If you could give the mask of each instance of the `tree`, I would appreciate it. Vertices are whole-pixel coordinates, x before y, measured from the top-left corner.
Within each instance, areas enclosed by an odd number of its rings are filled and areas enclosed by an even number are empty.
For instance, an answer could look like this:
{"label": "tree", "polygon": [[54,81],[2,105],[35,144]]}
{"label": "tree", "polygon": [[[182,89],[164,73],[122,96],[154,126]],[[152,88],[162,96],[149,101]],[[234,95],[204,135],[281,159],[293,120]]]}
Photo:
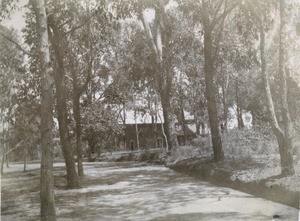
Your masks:
{"label": "tree", "polygon": [[65,161],[66,165],[68,187],[73,188],[79,188],[79,183],[78,176],[75,167],[75,163],[72,145],[70,138],[69,124],[67,106],[66,88],[65,77],[66,74],[65,69],[64,58],[65,48],[63,34],[63,30],[60,30],[55,19],[50,13],[48,16],[48,26],[50,29],[49,33],[49,37],[51,44],[53,48],[55,60],[54,73],[55,93],[57,101],[56,107],[59,125],[60,140]]}
{"label": "tree", "polygon": [[41,167],[40,190],[41,210],[41,220],[56,220],[55,204],[54,197],[54,192],[53,188],[54,184],[53,171],[53,105],[54,101],[53,96],[53,84],[52,71],[49,46],[47,17],[46,10],[45,1],[35,0],[31,0],[34,11],[36,17],[38,34],[39,44],[39,61],[41,73],[42,87],[41,125],[41,146],[42,150]]}
{"label": "tree", "polygon": [[291,175],[295,173],[293,165],[292,138],[292,129],[293,131],[290,115],[288,103],[288,95],[287,80],[287,76],[288,68],[286,64],[285,36],[286,32],[286,9],[285,11],[286,6],[284,1],[280,0],[280,18],[279,41],[279,50],[278,67],[278,71],[280,78],[280,89],[282,93],[281,96],[281,108],[283,124],[283,130],[279,132],[282,135],[277,135],[278,138],[279,150],[281,158],[281,166],[283,175]]}
{"label": "tree", "polygon": [[153,30],[151,30],[149,23],[146,18],[145,12],[143,11],[143,7],[141,7],[139,17],[141,18],[146,35],[147,35],[148,43],[149,44],[153,54],[156,58],[156,66],[155,75],[157,83],[158,91],[160,95],[163,112],[165,126],[164,128],[168,141],[168,146],[170,150],[177,147],[178,143],[176,134],[175,129],[175,116],[173,112],[171,102],[173,82],[173,66],[171,60],[168,56],[166,51],[170,50],[170,38],[172,34],[172,30],[170,27],[170,21],[166,14],[165,9],[166,2],[160,0],[155,1],[155,18],[153,26]]}
{"label": "tree", "polygon": [[259,4],[255,4],[251,2],[247,2],[247,11],[251,13],[252,16],[258,27],[260,36],[260,45],[259,45],[261,60],[261,75],[265,92],[266,100],[267,112],[268,110],[269,123],[271,124],[272,130],[275,135],[277,139],[279,149],[281,166],[281,175],[290,175],[294,174],[293,158],[292,151],[292,141],[291,134],[292,126],[290,118],[289,113],[287,98],[287,80],[286,73],[287,69],[285,63],[285,53],[283,45],[284,40],[285,16],[285,5],[283,1],[280,1],[279,8],[279,40],[278,47],[278,73],[280,77],[280,106],[280,110],[282,118],[282,126],[280,126],[275,110],[274,99],[273,101],[271,90],[269,76],[269,71],[270,71],[267,67],[268,62],[266,55],[266,22],[267,22],[265,13],[267,13],[262,9],[268,10],[269,6],[270,5],[266,5],[266,2]]}
{"label": "tree", "polygon": [[[71,67],[72,79],[72,89],[73,97],[72,95],[73,103],[73,115],[75,122],[76,146],[77,164],[78,172],[78,176],[82,177],[84,174],[82,160],[82,135],[81,114],[81,110],[80,99],[84,91],[86,91],[89,83],[92,77],[93,57],[92,45],[91,40],[91,22],[89,17],[86,24],[87,27],[83,30],[88,34],[84,35],[86,38],[85,43],[87,50],[87,56],[86,60],[87,66],[84,72],[86,72],[86,77],[84,83],[80,85],[80,72],[75,64],[76,63],[75,54],[70,47],[68,57],[70,61],[69,62]],[[89,8],[87,4],[87,16],[90,17]]]}
{"label": "tree", "polygon": [[[1,138],[3,146],[1,148],[2,155],[10,151],[10,146],[14,146],[14,136],[15,132],[14,128],[15,119],[17,115],[17,110],[20,105],[18,103],[19,96],[18,95],[21,83],[20,82],[24,79],[24,75],[25,69],[23,64],[24,58],[24,54],[18,50],[15,44],[10,41],[12,41],[17,43],[18,39],[15,31],[6,28],[0,25],[0,37],[1,41],[0,46],[1,50],[0,61],[0,65],[1,69],[0,74],[0,93],[3,95],[0,99],[1,107],[0,105],[1,115],[1,125],[2,129],[1,134]],[[8,166],[8,153],[5,158]]]}
{"label": "tree", "polygon": [[123,133],[123,125],[119,124],[118,119],[118,110],[111,108],[110,104],[106,104],[105,102],[98,101],[93,103],[84,109],[83,116],[84,125],[83,126],[83,139],[88,142],[89,146],[88,155],[89,160],[92,161],[93,159],[92,155],[98,153],[99,153],[103,150],[111,150],[117,146],[116,139],[118,137]]}
{"label": "tree", "polygon": [[[175,115],[174,115],[171,103],[173,82],[173,66],[171,54],[171,50],[170,37],[172,33],[172,28],[170,28],[171,19],[167,16],[165,7],[168,2],[163,0],[156,0],[152,2],[146,1],[128,1],[122,5],[118,1],[114,1],[113,5],[118,17],[125,18],[137,18],[142,24],[143,28],[143,32],[147,39],[144,42],[151,51],[147,59],[152,65],[152,82],[156,90],[160,96],[163,110],[164,120],[164,130],[167,136],[169,149],[176,148],[178,144],[175,128]],[[153,8],[155,12],[155,17],[153,21],[149,21],[147,18],[146,11]]]}
{"label": "tree", "polygon": [[183,12],[187,13],[191,7],[193,10],[193,18],[196,22],[196,25],[201,24],[201,29],[198,31],[203,32],[203,42],[204,46],[203,50],[204,58],[204,69],[203,67],[205,78],[205,95],[207,103],[208,114],[211,133],[211,138],[213,147],[214,157],[215,161],[220,161],[224,159],[224,153],[222,147],[222,143],[220,131],[219,127],[218,110],[217,102],[216,97],[217,91],[217,86],[215,82],[216,70],[216,64],[219,57],[220,43],[222,39],[222,35],[226,17],[231,13],[236,6],[236,1],[222,1],[224,0],[208,1],[204,0],[199,3],[197,2],[180,1],[180,6]]}
{"label": "tree", "polygon": [[[97,9],[92,11],[90,8],[90,3],[87,2],[85,7],[82,5],[77,6],[75,0],[75,5],[73,13],[73,18],[69,25],[70,29],[66,34],[66,50],[68,51],[67,56],[67,70],[72,80],[72,87],[71,91],[72,95],[72,102],[73,118],[75,122],[75,127],[74,131],[76,135],[76,149],[78,172],[79,177],[83,177],[82,154],[82,105],[81,100],[91,84],[97,85],[98,83],[102,83],[100,74],[104,75],[105,70],[103,63],[106,62],[102,59],[98,59],[107,54],[108,43],[111,39],[113,26],[111,21],[109,19],[109,14],[107,11],[107,5],[105,4],[96,5]],[[97,77],[100,77],[99,82],[96,79]],[[103,13],[97,13],[101,11]]]}

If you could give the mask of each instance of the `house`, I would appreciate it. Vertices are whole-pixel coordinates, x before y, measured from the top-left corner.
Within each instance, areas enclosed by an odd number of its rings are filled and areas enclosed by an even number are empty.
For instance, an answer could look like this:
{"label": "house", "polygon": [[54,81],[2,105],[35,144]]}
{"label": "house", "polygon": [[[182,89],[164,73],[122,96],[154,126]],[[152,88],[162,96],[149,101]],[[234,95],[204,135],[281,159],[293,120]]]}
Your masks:
{"label": "house", "polygon": [[131,149],[129,150],[152,148],[161,148],[166,147],[166,145],[162,128],[163,125],[160,123],[139,123],[135,124],[125,124],[124,133],[124,134],[119,137],[119,147],[122,149]]}
{"label": "house", "polygon": [[[147,113],[142,115],[133,113],[129,110],[126,114],[127,117],[125,122],[119,123],[124,125],[124,133],[118,137],[118,145],[120,149],[133,150],[139,149],[158,148],[162,148],[166,147],[166,141],[163,128],[164,126],[163,117],[152,117]],[[190,141],[196,137],[196,128],[194,124],[193,120],[186,120],[186,124],[184,130],[180,124],[176,123],[175,128],[178,141],[179,145],[187,145],[189,141]]]}
{"label": "house", "polygon": [[187,145],[189,141],[190,141],[197,137],[196,134],[196,128],[195,123],[189,120],[187,121],[186,122],[184,130],[182,126],[183,125],[175,124],[176,128],[178,144],[181,145]]}

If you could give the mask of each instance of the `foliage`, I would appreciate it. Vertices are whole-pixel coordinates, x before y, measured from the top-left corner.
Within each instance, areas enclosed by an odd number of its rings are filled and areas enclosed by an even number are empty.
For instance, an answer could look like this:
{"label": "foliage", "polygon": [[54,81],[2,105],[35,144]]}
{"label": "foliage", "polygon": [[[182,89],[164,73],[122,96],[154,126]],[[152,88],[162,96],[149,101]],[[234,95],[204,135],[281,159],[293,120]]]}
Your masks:
{"label": "foliage", "polygon": [[[255,1],[246,0],[242,1],[190,1],[182,0],[171,3],[167,1],[130,1],[108,1],[82,2],[74,0],[66,1],[49,1],[47,6],[50,17],[55,20],[61,32],[61,42],[65,49],[64,64],[65,72],[64,81],[69,119],[74,122],[72,109],[75,80],[82,93],[79,104],[83,109],[81,116],[85,139],[102,148],[109,148],[115,145],[115,137],[122,133],[118,120],[121,109],[131,108],[141,112],[146,110],[152,113],[160,106],[161,99],[160,94],[165,88],[162,82],[168,79],[172,88],[169,94],[172,108],[176,113],[179,122],[182,110],[187,111],[194,116],[194,120],[197,124],[204,123],[209,124],[207,110],[208,104],[205,92],[206,86],[204,72],[204,30],[203,9],[207,6],[212,20],[221,16],[212,31],[212,44],[214,52],[213,66],[215,70],[213,83],[216,88],[218,118],[223,119],[223,96],[226,100],[227,109],[237,106],[235,85],[238,85],[239,105],[242,111],[250,111],[254,120],[252,129],[229,131],[223,135],[226,155],[257,152],[254,146],[260,146],[259,139],[266,145],[271,145],[270,139],[262,135],[265,130],[261,125],[268,120],[260,72],[259,33],[256,16],[266,14],[264,21],[264,29],[267,36],[266,48],[268,68],[273,99],[276,107],[276,114],[280,117],[280,82],[277,71],[278,43],[278,4],[275,0]],[[38,134],[41,83],[37,56],[26,57],[26,66],[24,62],[24,56],[12,43],[1,41],[1,89],[1,111],[20,140],[30,134]],[[299,66],[297,62],[297,38],[291,25],[287,30],[287,40],[291,43],[286,45],[289,71],[288,81],[289,89],[289,106],[292,119],[299,118],[299,96],[300,92],[297,80]],[[149,43],[141,18],[141,11],[152,14],[148,21],[153,36],[153,40],[157,42],[157,21],[162,29],[163,57],[163,64],[167,73],[161,73],[158,69],[156,58]],[[32,13],[26,13],[26,26],[23,32],[26,46],[33,55],[37,54],[37,33],[35,19]],[[287,1],[289,14],[287,19],[293,25],[296,21],[296,10],[299,5],[291,1]],[[18,42],[16,32],[0,27],[8,36]],[[133,105],[137,99],[144,100],[147,105]],[[17,5],[8,3],[6,8],[9,12]],[[157,13],[161,7],[165,10],[159,19]],[[32,146],[39,140],[36,136],[32,141]],[[223,86],[226,86],[226,94],[221,93]],[[297,132],[299,126],[295,119],[294,124]],[[53,68],[57,65],[53,56]],[[70,129],[75,128],[74,124],[69,124]],[[32,12],[32,6],[28,4],[28,9]],[[222,15],[226,15],[226,19],[222,20]]]}
{"label": "foliage", "polygon": [[269,158],[274,154],[278,153],[278,148],[276,144],[274,136],[270,131],[270,126],[265,123],[261,123],[252,128],[244,128],[243,130],[233,129],[228,131],[223,134],[224,149],[225,155],[231,158],[241,159],[242,158],[255,158],[263,156],[267,156]]}
{"label": "foliage", "polygon": [[119,115],[118,111],[112,109],[107,105],[101,102],[97,102],[85,109],[83,113],[83,140],[88,141],[89,145],[97,149],[97,151],[101,151],[105,149],[113,149],[117,146],[116,139],[119,136],[123,133],[123,125],[118,122],[118,115]]}
{"label": "foliage", "polygon": [[[38,154],[37,144],[39,139],[39,113],[38,109],[39,107],[36,92],[31,88],[32,83],[30,81],[31,75],[27,70],[26,66],[24,63],[24,56],[21,51],[19,51],[15,44],[14,44],[2,38],[0,42],[1,53],[0,58],[0,65],[1,69],[0,74],[0,93],[2,94],[0,103],[2,126],[1,138],[5,137],[2,143],[6,143],[10,148],[14,148],[16,144],[23,140],[26,140],[25,145],[21,147],[28,149],[29,155],[32,159],[36,158]],[[8,37],[12,39],[16,42],[18,42],[18,38],[16,31],[7,29],[1,26],[1,31]],[[19,149],[13,152],[13,156],[19,159],[24,156],[24,152]]]}

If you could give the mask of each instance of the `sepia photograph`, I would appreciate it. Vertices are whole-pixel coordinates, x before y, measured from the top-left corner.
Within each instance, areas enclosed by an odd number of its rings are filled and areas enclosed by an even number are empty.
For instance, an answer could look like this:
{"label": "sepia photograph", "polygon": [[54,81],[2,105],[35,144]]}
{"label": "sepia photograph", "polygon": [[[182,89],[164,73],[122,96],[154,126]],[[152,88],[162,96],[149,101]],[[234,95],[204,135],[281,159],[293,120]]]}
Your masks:
{"label": "sepia photograph", "polygon": [[220,221],[300,221],[300,0],[0,0],[0,128],[1,204],[0,221]]}

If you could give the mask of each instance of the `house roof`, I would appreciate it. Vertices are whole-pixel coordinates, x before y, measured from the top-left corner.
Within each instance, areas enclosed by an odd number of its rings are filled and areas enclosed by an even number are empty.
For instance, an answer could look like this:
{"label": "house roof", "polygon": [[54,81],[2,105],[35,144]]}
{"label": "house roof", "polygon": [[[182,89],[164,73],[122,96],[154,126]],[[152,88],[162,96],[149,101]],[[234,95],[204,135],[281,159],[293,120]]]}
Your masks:
{"label": "house roof", "polygon": [[[159,123],[164,123],[163,115],[162,111],[159,110],[156,116],[153,116],[155,122],[152,122],[152,117],[150,113],[148,112],[142,113],[138,111],[136,113],[136,118],[135,115],[135,111],[133,110],[127,110],[125,114],[125,123],[128,124],[144,124]],[[120,124],[123,124],[124,116],[122,113],[122,118],[118,120]]]}
{"label": "house roof", "polygon": [[[164,123],[164,119],[162,110],[158,110],[156,116],[153,116],[155,122],[152,122],[152,117],[150,113],[151,112],[146,110],[146,111],[142,113],[143,112],[137,111],[136,114],[136,119],[135,116],[135,111],[133,110],[126,110],[125,117],[125,123],[128,124],[143,124],[160,123]],[[184,112],[186,121],[187,120],[193,120],[194,118],[189,112],[185,111]],[[122,112],[120,120],[119,121],[120,124],[124,124],[123,123],[124,114]]]}

